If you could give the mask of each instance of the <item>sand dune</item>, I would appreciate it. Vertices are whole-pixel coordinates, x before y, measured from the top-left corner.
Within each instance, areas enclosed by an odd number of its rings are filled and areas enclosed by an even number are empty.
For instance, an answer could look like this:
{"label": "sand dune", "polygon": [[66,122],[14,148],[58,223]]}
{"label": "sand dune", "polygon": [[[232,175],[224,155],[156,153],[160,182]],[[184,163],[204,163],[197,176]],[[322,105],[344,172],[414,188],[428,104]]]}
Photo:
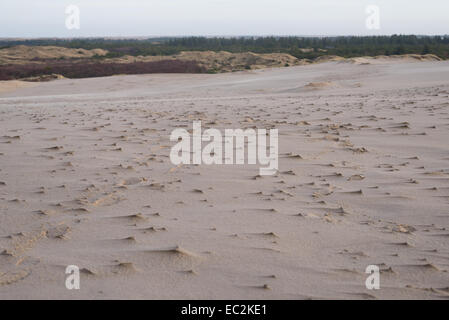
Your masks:
{"label": "sand dune", "polygon": [[[78,63],[100,62],[105,63],[122,63],[151,62],[171,60],[190,61],[195,61],[209,72],[227,72],[247,70],[304,65],[329,62],[335,62],[355,64],[374,64],[420,62],[440,61],[440,57],[430,54],[423,55],[413,54],[384,56],[347,58],[331,55],[320,56],[315,59],[299,59],[289,54],[283,53],[265,53],[243,52],[232,53],[225,51],[184,51],[174,55],[142,56],[136,56],[126,55],[114,58],[103,58],[108,54],[108,50],[94,49],[90,50],[49,46],[27,46],[21,45],[0,49],[0,65],[42,64],[51,61],[62,61]],[[44,81],[57,80],[63,76],[54,74],[24,78],[28,81]],[[101,59],[91,59],[94,57],[104,57]],[[303,49],[304,53],[312,49]]]}
{"label": "sand dune", "polygon": [[[64,79],[0,93],[0,299],[23,298],[103,299],[107,298],[300,299],[395,299],[402,298],[447,299],[449,295],[449,152],[447,146],[449,134],[449,62],[392,63],[368,60],[352,63],[330,62],[296,67],[224,74],[119,76],[77,80]],[[257,166],[173,165],[169,159],[171,131],[176,128],[191,129],[193,120],[201,120],[205,128],[277,128],[279,132],[279,172],[273,176],[259,176]],[[65,289],[65,267],[76,264],[81,269],[81,291]],[[379,265],[381,272],[381,290],[365,289],[366,266]]]}
{"label": "sand dune", "polygon": [[95,49],[89,50],[78,48],[80,49],[75,49],[52,46],[30,46],[20,45],[1,49],[0,50],[0,64],[20,64],[29,63],[33,61],[38,63],[39,60],[52,59],[70,59],[74,58],[78,59],[87,58],[91,58],[96,55],[103,56],[107,54],[107,51],[102,49]]}

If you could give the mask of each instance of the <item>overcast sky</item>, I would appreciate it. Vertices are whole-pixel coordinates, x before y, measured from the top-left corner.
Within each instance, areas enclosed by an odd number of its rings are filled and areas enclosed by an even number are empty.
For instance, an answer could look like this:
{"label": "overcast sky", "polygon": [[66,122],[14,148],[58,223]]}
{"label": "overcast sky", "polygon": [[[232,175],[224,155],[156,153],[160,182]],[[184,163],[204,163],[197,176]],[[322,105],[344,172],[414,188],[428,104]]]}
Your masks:
{"label": "overcast sky", "polygon": [[[342,35],[397,34],[449,34],[449,0],[267,0],[41,0],[0,0],[0,37],[75,37],[98,36],[138,36],[191,35]],[[80,12],[80,30],[68,30],[65,25],[66,16],[65,9],[70,4],[78,5]],[[380,10],[380,30],[368,30],[365,22],[368,16],[365,11],[367,5],[377,5]]]}

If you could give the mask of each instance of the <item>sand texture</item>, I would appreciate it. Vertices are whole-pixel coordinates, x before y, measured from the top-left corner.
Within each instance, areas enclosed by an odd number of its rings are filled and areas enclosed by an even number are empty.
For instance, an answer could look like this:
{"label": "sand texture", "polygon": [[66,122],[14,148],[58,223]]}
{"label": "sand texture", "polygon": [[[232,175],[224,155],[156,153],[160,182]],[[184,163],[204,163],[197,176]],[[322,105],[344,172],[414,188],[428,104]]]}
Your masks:
{"label": "sand texture", "polygon": [[[22,87],[18,84],[0,93],[0,299],[32,298],[57,299],[333,299],[448,299],[449,289],[449,62],[437,61],[396,63],[379,59],[359,59],[351,63],[331,62],[286,68],[220,74],[119,76],[76,80],[64,79]],[[170,133],[177,128],[191,129],[193,120],[201,120],[204,128],[277,128],[279,132],[279,172],[273,176],[258,176],[258,166],[250,165],[173,165],[170,161]],[[76,264],[81,269],[81,289],[68,291],[65,286],[65,267]],[[366,290],[365,267],[377,264],[381,270],[381,290]]]}

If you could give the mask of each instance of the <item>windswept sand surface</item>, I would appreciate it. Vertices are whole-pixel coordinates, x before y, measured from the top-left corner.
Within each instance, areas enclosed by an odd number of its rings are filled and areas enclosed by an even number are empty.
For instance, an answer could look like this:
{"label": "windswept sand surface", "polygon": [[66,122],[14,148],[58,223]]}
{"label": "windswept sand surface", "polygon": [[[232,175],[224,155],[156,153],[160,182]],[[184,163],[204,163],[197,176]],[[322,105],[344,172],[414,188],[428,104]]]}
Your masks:
{"label": "windswept sand surface", "polygon": [[[0,93],[0,299],[13,298],[159,298],[290,299],[323,298],[364,299],[417,298],[448,299],[449,290],[449,62],[423,62],[417,63],[358,65],[336,63],[218,75],[152,75],[57,81]],[[203,128],[277,128],[279,132],[280,167],[276,176],[258,177],[258,166],[173,166],[169,159],[171,131],[176,128],[191,129],[193,120],[202,120]],[[65,289],[65,267],[76,264],[81,270],[81,291]],[[365,289],[365,267],[373,264],[381,267],[381,290]]]}

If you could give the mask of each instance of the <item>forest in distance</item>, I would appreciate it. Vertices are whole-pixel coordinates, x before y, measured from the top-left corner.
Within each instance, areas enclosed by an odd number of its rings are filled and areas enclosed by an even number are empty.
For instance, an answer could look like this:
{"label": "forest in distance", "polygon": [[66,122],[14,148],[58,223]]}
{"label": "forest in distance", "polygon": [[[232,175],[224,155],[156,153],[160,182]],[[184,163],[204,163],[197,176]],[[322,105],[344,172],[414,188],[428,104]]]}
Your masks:
{"label": "forest in distance", "polygon": [[18,45],[41,46],[57,46],[69,48],[96,49],[103,49],[108,50],[108,55],[95,57],[101,59],[119,57],[127,55],[136,56],[152,56],[177,54],[183,51],[226,51],[234,53],[243,52],[266,53],[287,53],[299,59],[315,59],[321,56],[330,55],[336,55],[346,58],[366,56],[414,54],[433,54],[443,59],[449,59],[449,35],[433,36],[401,35],[394,35],[390,36],[349,36],[327,37],[273,37],[165,37],[141,39],[83,38],[64,39],[60,38],[36,39],[0,39],[0,49]]}

